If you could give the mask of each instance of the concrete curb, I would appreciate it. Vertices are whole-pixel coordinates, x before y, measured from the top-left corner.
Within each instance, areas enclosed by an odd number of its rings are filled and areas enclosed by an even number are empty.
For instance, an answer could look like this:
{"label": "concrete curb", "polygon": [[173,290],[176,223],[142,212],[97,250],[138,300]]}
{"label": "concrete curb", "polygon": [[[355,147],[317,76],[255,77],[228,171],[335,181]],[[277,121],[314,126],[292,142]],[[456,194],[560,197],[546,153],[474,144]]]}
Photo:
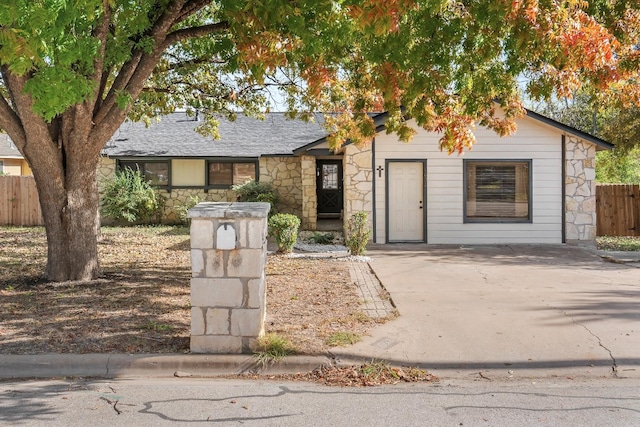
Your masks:
{"label": "concrete curb", "polygon": [[42,355],[0,355],[0,379],[34,378],[86,377],[109,378],[136,377],[209,377],[247,373],[275,374],[286,373],[308,372],[324,365],[332,364],[332,360],[325,356],[289,356],[278,362],[264,367],[258,364],[252,355],[211,355],[171,354],[44,354]]}
{"label": "concrete curb", "polygon": [[623,264],[631,264],[640,263],[640,252],[634,251],[611,251],[597,250],[593,252],[599,256],[606,261]]}

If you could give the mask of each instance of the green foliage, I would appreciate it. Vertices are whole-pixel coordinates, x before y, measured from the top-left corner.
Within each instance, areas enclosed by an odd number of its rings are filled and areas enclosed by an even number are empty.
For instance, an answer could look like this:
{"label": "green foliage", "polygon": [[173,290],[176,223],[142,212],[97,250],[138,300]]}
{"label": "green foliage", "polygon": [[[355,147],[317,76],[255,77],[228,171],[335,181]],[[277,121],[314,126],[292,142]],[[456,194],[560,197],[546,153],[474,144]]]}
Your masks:
{"label": "green foliage", "polygon": [[130,223],[139,222],[144,222],[152,220],[159,223],[164,205],[164,197],[157,192],[150,182],[145,180],[141,173],[128,168],[123,168],[125,169],[116,171],[115,177],[104,182],[104,189],[102,197],[102,204],[101,211],[104,216],[117,220],[125,220]]}
{"label": "green foliage", "polygon": [[596,181],[603,183],[627,183],[636,184],[640,183],[640,148],[635,148],[628,151],[621,151],[615,150],[598,152],[596,156]]}
{"label": "green foliage", "polygon": [[276,362],[284,358],[284,357],[295,353],[295,348],[288,342],[286,338],[276,334],[266,334],[258,339],[258,347],[255,352],[255,356],[259,364],[263,366]]}
{"label": "green foliage", "polygon": [[332,233],[324,233],[315,231],[312,235],[308,237],[309,241],[316,244],[327,245],[332,243],[334,239],[334,237]]}
{"label": "green foliage", "polygon": [[271,204],[270,216],[275,213],[275,204],[277,203],[279,196],[277,191],[271,183],[263,183],[252,180],[242,184],[235,185],[231,188],[236,192],[238,202],[266,202]]}
{"label": "green foliage", "polygon": [[[176,13],[173,2],[166,0],[74,0],[15,0],[0,5],[0,64],[12,73],[28,77],[24,90],[33,97],[33,109],[49,122],[73,106],[106,95],[120,107],[133,106],[130,117],[140,121],[182,107],[203,112],[202,132],[217,134],[216,113],[232,119],[239,111],[258,116],[269,108],[272,91],[277,91],[293,116],[308,117],[309,110],[321,110],[333,105],[335,110],[354,112],[357,123],[344,136],[370,136],[375,128],[364,112],[390,110],[388,126],[406,140],[413,135],[404,118],[409,115],[421,125],[433,126],[435,118],[447,116],[441,124],[447,128],[446,139],[465,138],[464,126],[451,120],[458,115],[484,121],[496,98],[512,113],[519,98],[518,78],[526,73],[531,79],[527,89],[535,96],[549,96],[555,88],[565,88],[571,78],[602,80],[612,76],[616,58],[609,58],[612,41],[578,22],[584,12],[569,2],[541,2],[535,7],[498,0],[463,2],[387,2],[321,0],[296,2],[278,1],[211,1]],[[589,2],[589,12],[622,38],[624,6],[609,7],[606,2]],[[116,75],[121,69],[132,76],[136,66],[129,68],[127,64],[140,64],[154,73],[141,73],[147,82],[145,91],[131,88],[143,86],[138,80],[125,85]],[[489,127],[505,132],[495,120],[485,120]],[[585,52],[602,52],[596,58],[586,57]],[[557,74],[558,64],[562,64],[562,79]],[[155,35],[157,28],[166,28],[165,33]],[[169,43],[158,45],[154,40],[165,40]],[[104,93],[95,91],[103,84]]]}
{"label": "green foliage", "polygon": [[275,237],[278,247],[278,252],[285,253],[291,253],[297,240],[298,231],[300,224],[300,220],[296,215],[280,213],[272,216],[268,219],[269,235]]}
{"label": "green foliage", "polygon": [[363,255],[366,251],[366,245],[371,237],[372,235],[368,222],[368,214],[363,211],[358,211],[349,218],[347,228],[347,236],[345,240],[345,243],[352,255]]}
{"label": "green foliage", "polygon": [[636,237],[608,236],[600,236],[596,238],[597,248],[601,250],[620,251],[640,251],[640,237]]}
{"label": "green foliage", "polygon": [[188,215],[188,210],[192,208],[202,201],[198,195],[190,195],[185,203],[179,205],[175,208],[179,221],[183,224],[187,224],[189,219],[187,215]]}

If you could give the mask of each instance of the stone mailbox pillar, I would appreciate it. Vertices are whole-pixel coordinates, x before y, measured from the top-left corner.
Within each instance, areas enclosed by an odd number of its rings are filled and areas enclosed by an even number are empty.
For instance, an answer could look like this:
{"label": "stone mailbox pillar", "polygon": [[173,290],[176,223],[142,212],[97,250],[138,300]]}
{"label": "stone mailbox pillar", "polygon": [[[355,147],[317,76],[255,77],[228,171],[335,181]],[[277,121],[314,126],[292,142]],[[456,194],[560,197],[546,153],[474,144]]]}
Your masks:
{"label": "stone mailbox pillar", "polygon": [[210,203],[201,203],[189,210],[188,217],[192,219],[190,232],[192,277],[191,282],[191,333],[190,348],[193,353],[249,353],[255,348],[256,339],[264,333],[264,322],[266,311],[265,269],[267,249],[267,217],[270,207],[269,203]]}

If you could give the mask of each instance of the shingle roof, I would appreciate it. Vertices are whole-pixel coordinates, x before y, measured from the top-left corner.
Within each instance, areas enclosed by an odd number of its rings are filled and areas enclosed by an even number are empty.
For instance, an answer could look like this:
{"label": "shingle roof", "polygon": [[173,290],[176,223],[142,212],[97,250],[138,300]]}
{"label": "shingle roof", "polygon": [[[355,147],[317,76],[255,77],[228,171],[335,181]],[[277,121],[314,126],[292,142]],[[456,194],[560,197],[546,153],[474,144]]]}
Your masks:
{"label": "shingle roof", "polygon": [[154,123],[147,129],[144,124],[127,122],[122,125],[103,149],[103,154],[114,157],[140,156],[157,157],[258,157],[262,155],[292,155],[295,149],[325,137],[327,133],[321,125],[322,115],[316,115],[316,123],[309,123],[298,120],[288,120],[283,113],[269,113],[264,121],[240,115],[232,122],[224,119],[220,120],[219,132],[221,136],[220,140],[202,136],[193,130],[201,123],[183,113],[175,113],[163,117],[159,123]]}
{"label": "shingle roof", "polygon": [[11,141],[7,134],[0,134],[0,158],[18,158],[22,159],[23,157],[22,155]]}

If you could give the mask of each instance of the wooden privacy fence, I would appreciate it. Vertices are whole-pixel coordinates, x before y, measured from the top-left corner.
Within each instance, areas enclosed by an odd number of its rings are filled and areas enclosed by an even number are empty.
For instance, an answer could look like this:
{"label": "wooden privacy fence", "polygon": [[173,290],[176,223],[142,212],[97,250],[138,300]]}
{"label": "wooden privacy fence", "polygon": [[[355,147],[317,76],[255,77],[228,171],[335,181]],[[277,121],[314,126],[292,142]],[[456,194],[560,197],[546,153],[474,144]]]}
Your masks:
{"label": "wooden privacy fence", "polygon": [[598,184],[596,190],[597,236],[640,236],[640,185],[626,184]]}
{"label": "wooden privacy fence", "polygon": [[35,181],[33,177],[19,176],[0,176],[0,225],[26,226],[43,225],[43,221]]}

